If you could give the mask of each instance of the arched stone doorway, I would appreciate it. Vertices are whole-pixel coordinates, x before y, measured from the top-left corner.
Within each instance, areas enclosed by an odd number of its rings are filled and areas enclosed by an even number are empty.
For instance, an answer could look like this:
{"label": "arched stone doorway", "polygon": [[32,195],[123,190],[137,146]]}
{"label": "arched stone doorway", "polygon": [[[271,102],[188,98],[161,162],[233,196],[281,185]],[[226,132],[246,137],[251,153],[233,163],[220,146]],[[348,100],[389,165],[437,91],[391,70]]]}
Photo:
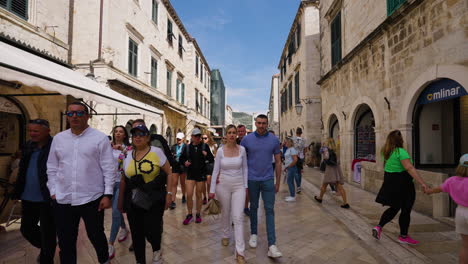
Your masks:
{"label": "arched stone doorway", "polygon": [[0,97],[0,156],[9,156],[19,150],[20,146],[24,143],[25,139],[25,132],[26,116],[19,105],[16,102],[5,97]]}
{"label": "arched stone doorway", "polygon": [[367,104],[363,104],[359,106],[355,116],[354,125],[355,140],[354,141],[354,159],[360,159],[375,160],[376,148],[375,125],[375,121],[373,112]]}
{"label": "arched stone doorway", "polygon": [[154,124],[153,123],[150,127],[150,134],[157,134],[157,126]]}
{"label": "arched stone doorway", "polygon": [[334,139],[336,143],[337,142],[338,142],[340,138],[340,131],[339,122],[336,115],[334,114],[332,114],[329,120],[328,129],[329,127],[328,135],[329,137]]}
{"label": "arched stone doorway", "polygon": [[456,166],[461,155],[468,152],[468,140],[461,136],[468,134],[468,94],[465,87],[456,81],[448,78],[443,78],[430,82],[420,93],[414,107],[413,118],[414,130],[413,135],[414,141],[414,155],[416,167],[427,170],[451,174]]}
{"label": "arched stone doorway", "polygon": [[173,144],[172,137],[172,131],[170,127],[167,127],[165,136],[167,141],[169,145],[172,145]]}

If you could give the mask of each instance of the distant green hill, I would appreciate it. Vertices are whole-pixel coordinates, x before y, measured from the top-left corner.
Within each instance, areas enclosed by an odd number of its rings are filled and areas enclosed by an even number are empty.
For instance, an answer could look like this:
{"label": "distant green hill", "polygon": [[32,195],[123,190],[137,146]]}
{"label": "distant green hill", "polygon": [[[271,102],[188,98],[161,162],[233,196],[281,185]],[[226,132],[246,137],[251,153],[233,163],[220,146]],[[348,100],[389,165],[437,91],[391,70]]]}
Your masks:
{"label": "distant green hill", "polygon": [[232,112],[233,119],[233,123],[236,125],[242,124],[245,125],[248,130],[252,130],[252,115],[247,113],[241,112]]}

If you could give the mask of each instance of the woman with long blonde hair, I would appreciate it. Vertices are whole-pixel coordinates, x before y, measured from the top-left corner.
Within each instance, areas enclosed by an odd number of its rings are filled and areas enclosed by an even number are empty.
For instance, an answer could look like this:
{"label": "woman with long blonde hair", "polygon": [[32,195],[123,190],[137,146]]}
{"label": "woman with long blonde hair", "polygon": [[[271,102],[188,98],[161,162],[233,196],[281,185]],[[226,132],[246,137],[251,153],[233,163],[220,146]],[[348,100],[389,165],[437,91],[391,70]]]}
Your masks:
{"label": "woman with long blonde hair", "polygon": [[245,249],[244,234],[244,226],[243,222],[244,216],[243,211],[246,194],[246,190],[248,186],[248,179],[247,156],[245,148],[236,144],[237,128],[233,124],[226,127],[226,135],[227,141],[225,145],[219,149],[215,159],[213,174],[209,196],[211,198],[215,198],[215,192],[222,206],[222,214],[221,218],[223,231],[223,237],[221,242],[223,246],[228,246],[232,223],[234,224],[235,252],[237,264],[241,264],[245,263],[244,253]]}
{"label": "woman with long blonde hair", "polygon": [[343,201],[342,208],[349,209],[350,205],[348,204],[345,190],[343,187],[344,183],[344,179],[342,171],[340,165],[337,153],[337,148],[335,142],[333,138],[328,138],[324,145],[323,154],[323,158],[326,165],[322,185],[320,189],[320,193],[319,197],[315,196],[313,197],[317,202],[322,203],[323,197],[326,191],[327,185],[335,185],[337,190],[342,197]]}
{"label": "woman with long blonde hair", "polygon": [[400,230],[399,242],[404,244],[417,245],[419,242],[408,236],[408,231],[410,223],[410,216],[416,195],[413,179],[419,182],[423,188],[424,192],[427,192],[427,187],[423,180],[418,173],[412,164],[413,162],[409,154],[403,147],[403,139],[400,130],[393,130],[387,137],[386,142],[382,149],[382,153],[384,161],[384,181],[375,201],[385,206],[390,206],[381,216],[379,224],[372,229],[372,234],[376,239],[380,239],[381,233],[384,225],[391,221],[401,209],[399,220]]}

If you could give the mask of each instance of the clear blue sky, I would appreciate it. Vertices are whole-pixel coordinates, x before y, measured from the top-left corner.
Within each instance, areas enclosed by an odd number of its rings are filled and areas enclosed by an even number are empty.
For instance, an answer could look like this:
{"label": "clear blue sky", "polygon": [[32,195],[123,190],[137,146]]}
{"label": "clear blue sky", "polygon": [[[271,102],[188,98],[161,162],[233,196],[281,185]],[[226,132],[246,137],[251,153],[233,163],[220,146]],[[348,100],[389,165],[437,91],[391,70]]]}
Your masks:
{"label": "clear blue sky", "polygon": [[300,2],[300,0],[172,0],[171,2],[190,35],[196,39],[211,69],[220,69],[227,91],[227,102],[235,111],[263,113],[267,113],[271,81],[271,76],[279,72],[277,66],[288,34]]}

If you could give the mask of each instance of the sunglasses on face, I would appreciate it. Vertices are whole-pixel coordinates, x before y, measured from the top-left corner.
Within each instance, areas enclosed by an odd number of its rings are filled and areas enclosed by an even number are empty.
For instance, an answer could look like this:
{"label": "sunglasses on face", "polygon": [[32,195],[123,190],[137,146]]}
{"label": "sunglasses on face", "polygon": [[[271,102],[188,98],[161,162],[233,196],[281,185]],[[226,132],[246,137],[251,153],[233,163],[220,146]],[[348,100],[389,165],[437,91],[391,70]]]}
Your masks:
{"label": "sunglasses on face", "polygon": [[35,120],[31,120],[30,119],[29,124],[35,124],[42,125],[48,127],[49,127],[49,122],[47,120],[41,119],[33,119]]}
{"label": "sunglasses on face", "polygon": [[132,137],[143,137],[149,135],[147,133],[143,132],[136,132],[132,134]]}
{"label": "sunglasses on face", "polygon": [[204,140],[205,140],[209,139],[206,137],[201,138]]}
{"label": "sunglasses on face", "polygon": [[68,117],[72,117],[76,114],[77,117],[81,117],[85,115],[86,113],[86,111],[67,111],[66,114]]}

